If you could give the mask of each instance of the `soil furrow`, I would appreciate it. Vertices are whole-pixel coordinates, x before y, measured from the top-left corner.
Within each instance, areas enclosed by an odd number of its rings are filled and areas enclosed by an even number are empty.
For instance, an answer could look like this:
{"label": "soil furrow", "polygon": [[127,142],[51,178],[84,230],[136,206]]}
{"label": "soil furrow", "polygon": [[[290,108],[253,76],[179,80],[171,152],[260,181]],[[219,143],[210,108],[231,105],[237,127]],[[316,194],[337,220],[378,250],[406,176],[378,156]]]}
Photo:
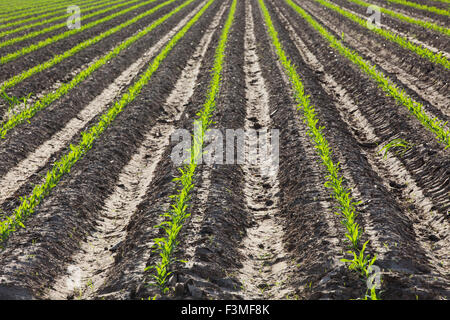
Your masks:
{"label": "soil furrow", "polygon": [[[56,80],[55,82],[51,84],[40,92],[36,94],[37,93],[32,93],[32,95],[28,97],[22,97],[21,99],[25,98],[27,100],[16,105],[9,106],[5,99],[0,100],[0,113],[1,111],[0,118],[1,123],[6,122],[17,114],[26,110],[26,108],[35,103],[50,93],[55,91],[59,89],[64,82]],[[103,54],[95,57],[87,63],[75,69],[65,76],[71,79],[76,76],[76,74],[87,68],[96,62]]]}
{"label": "soil furrow", "polygon": [[285,236],[280,222],[279,201],[280,188],[278,180],[278,154],[269,154],[269,144],[264,151],[264,145],[269,142],[264,140],[272,139],[271,143],[275,144],[274,138],[268,130],[272,127],[269,108],[269,94],[264,82],[257,54],[252,11],[249,1],[246,1],[245,56],[244,72],[245,70],[247,111],[244,128],[246,133],[259,128],[266,130],[265,134],[254,140],[248,134],[245,156],[246,163],[243,167],[244,175],[244,192],[246,207],[252,217],[253,223],[252,227],[247,230],[247,236],[243,241],[242,255],[246,258],[242,263],[244,267],[240,272],[239,279],[243,286],[243,298],[248,299],[261,299],[268,298],[277,299],[292,295],[293,291],[283,288],[288,277],[293,275],[288,273],[287,254],[284,249],[283,240]]}
{"label": "soil furrow", "polygon": [[[107,30],[135,16],[141,12],[143,12],[155,6],[156,1],[135,9],[94,26],[65,38],[52,43],[42,48],[38,49],[38,51],[42,50],[45,52],[50,52],[54,54],[57,50],[59,54],[60,46],[64,46],[60,42],[69,44],[78,43],[86,39],[86,35],[89,34],[91,29],[94,29],[96,34],[100,33],[100,30]],[[35,37],[28,39],[0,48],[0,56],[3,57],[7,55],[23,49],[32,45],[36,45],[41,42],[71,30],[64,25],[62,28],[46,33],[41,34]],[[131,3],[126,5],[90,18],[81,22],[81,26],[97,21],[139,4],[140,3]],[[29,57],[30,54],[19,57],[19,59],[25,59]],[[8,65],[7,62],[4,66],[2,63],[2,68]]]}

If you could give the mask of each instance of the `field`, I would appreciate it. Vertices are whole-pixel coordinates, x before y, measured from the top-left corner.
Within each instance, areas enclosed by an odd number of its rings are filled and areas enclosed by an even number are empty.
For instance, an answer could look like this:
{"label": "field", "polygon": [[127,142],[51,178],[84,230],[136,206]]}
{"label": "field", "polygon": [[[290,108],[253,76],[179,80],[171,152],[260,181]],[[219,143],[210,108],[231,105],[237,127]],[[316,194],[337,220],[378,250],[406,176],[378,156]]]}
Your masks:
{"label": "field", "polygon": [[[316,299],[447,300],[450,296],[450,3],[443,0],[1,0],[0,13],[0,299]],[[261,151],[269,141],[270,155]]]}

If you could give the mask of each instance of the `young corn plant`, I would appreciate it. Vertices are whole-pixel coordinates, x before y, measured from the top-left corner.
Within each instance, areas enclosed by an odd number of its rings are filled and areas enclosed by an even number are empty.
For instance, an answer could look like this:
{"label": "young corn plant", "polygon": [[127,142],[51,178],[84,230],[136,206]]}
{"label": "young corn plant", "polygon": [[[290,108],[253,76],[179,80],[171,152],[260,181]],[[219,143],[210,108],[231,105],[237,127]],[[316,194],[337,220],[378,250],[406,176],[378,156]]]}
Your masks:
{"label": "young corn plant", "polygon": [[[360,203],[352,201],[351,193],[343,185],[343,178],[339,173],[339,163],[335,164],[332,158],[332,152],[328,142],[323,134],[324,126],[318,126],[319,119],[316,114],[314,106],[310,103],[309,96],[305,94],[305,90],[301,79],[296,70],[295,66],[287,56],[283,49],[278,37],[278,34],[273,25],[269,12],[266,7],[263,0],[258,0],[262,11],[267,31],[271,39],[279,60],[284,70],[290,81],[294,93],[295,99],[298,104],[298,110],[303,112],[304,121],[307,126],[307,132],[313,142],[318,155],[322,160],[322,164],[326,167],[327,171],[325,186],[332,190],[332,197],[339,203],[337,215],[342,217],[341,223],[347,228],[346,238],[351,244],[349,252],[354,256],[352,260],[346,259],[342,261],[350,263],[349,268],[358,271],[362,276],[367,277],[368,273],[363,271],[370,265],[376,261],[376,256],[372,258],[365,252],[366,248],[367,242],[360,248],[359,241],[361,236],[358,225],[355,221],[356,215],[356,206]],[[375,291],[374,298],[378,298]]]}
{"label": "young corn plant", "polygon": [[405,152],[412,148],[411,144],[405,140],[400,138],[396,138],[398,139],[394,139],[384,146],[378,153],[384,153],[383,157],[385,160],[390,149],[395,148],[399,148],[402,150],[398,150],[394,152],[396,153],[394,154],[403,156]]}
{"label": "young corn plant", "polygon": [[[172,273],[171,268],[174,262],[183,260],[178,260],[174,257],[174,253],[179,243],[177,239],[179,233],[183,226],[185,220],[191,215],[189,211],[190,193],[194,186],[193,181],[198,162],[202,154],[202,150],[206,131],[213,123],[211,119],[216,106],[216,99],[219,93],[223,63],[225,59],[225,51],[229,33],[233,23],[236,9],[237,0],[233,0],[226,22],[223,28],[219,42],[215,52],[214,64],[211,74],[211,80],[205,102],[202,109],[197,113],[197,117],[194,122],[196,128],[199,128],[193,136],[193,144],[190,151],[190,157],[189,162],[179,169],[181,175],[174,179],[179,188],[175,194],[170,197],[174,203],[169,211],[161,216],[166,220],[154,227],[164,229],[166,236],[164,237],[155,239],[155,252],[159,252],[161,259],[156,265],[147,267],[145,271],[153,270],[157,271],[152,276],[155,282],[148,285],[157,285],[163,294],[168,293],[167,281]],[[208,5],[212,3],[213,0],[209,0]]]}

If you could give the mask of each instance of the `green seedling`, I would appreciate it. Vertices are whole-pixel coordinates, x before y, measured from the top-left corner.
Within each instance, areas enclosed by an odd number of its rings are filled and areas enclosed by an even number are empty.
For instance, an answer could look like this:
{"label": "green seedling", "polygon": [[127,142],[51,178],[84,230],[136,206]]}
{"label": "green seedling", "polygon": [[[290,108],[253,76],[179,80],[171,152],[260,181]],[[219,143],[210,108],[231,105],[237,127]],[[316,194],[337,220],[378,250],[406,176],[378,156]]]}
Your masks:
{"label": "green seedling", "polygon": [[399,151],[395,151],[395,154],[403,156],[405,152],[412,148],[411,144],[405,140],[400,138],[398,138],[393,140],[384,146],[378,153],[380,153],[384,152],[383,158],[386,159],[388,153],[390,149],[395,148],[401,148],[401,150]]}

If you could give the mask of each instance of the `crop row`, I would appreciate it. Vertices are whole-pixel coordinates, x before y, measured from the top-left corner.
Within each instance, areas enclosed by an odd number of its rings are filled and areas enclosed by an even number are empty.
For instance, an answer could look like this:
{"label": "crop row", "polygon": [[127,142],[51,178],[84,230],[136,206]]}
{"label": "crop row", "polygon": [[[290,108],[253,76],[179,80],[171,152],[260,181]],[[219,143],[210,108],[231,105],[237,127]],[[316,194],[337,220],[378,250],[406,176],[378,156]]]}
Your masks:
{"label": "crop row", "polygon": [[[364,277],[368,279],[371,265],[376,261],[376,257],[372,258],[365,253],[367,242],[360,246],[359,242],[361,234],[359,227],[355,220],[357,215],[355,207],[358,203],[354,202],[351,196],[351,192],[343,186],[343,178],[339,172],[339,164],[334,163],[332,159],[332,151],[323,133],[324,126],[318,126],[318,120],[314,106],[311,105],[309,97],[305,92],[302,81],[296,70],[295,66],[287,56],[278,38],[278,34],[273,24],[269,13],[265,5],[263,0],[258,0],[264,17],[266,27],[279,60],[284,68],[284,70],[291,83],[298,109],[303,111],[304,120],[308,127],[308,134],[313,142],[316,150],[328,172],[324,185],[328,188],[332,189],[332,195],[339,205],[339,211],[338,215],[342,217],[341,223],[345,226],[347,231],[345,235],[351,244],[351,250],[348,252],[353,256],[353,260],[342,260],[350,263],[349,268],[356,270]],[[375,288],[372,286],[369,298],[374,299],[378,299]]]}
{"label": "crop row", "polygon": [[[43,25],[52,23],[52,22],[64,19],[70,17],[71,13],[58,16],[45,20],[30,24],[23,25],[17,28],[4,31],[0,33],[0,37],[2,37],[15,33]],[[84,9],[84,11],[91,11],[103,7],[112,5],[124,1],[122,0],[117,0],[113,1],[109,0],[101,1],[96,3],[92,7],[91,3],[84,8],[80,7],[80,9]],[[66,26],[66,20],[65,22],[59,26]],[[82,20],[86,18],[85,16],[82,16],[81,19]]]}
{"label": "crop row", "polygon": [[216,100],[220,90],[221,77],[225,55],[225,51],[227,44],[228,36],[233,23],[236,9],[236,0],[233,0],[230,10],[215,52],[214,64],[211,74],[211,78],[208,92],[206,96],[206,100],[202,108],[197,114],[198,118],[193,121],[197,129],[193,137],[193,143],[190,153],[189,163],[184,165],[180,170],[181,175],[173,180],[182,187],[175,194],[170,197],[174,202],[171,209],[161,216],[167,219],[156,227],[164,229],[166,236],[154,239],[155,246],[160,255],[161,259],[156,265],[147,267],[145,271],[155,269],[157,273],[152,275],[158,287],[165,293],[168,291],[166,284],[171,273],[170,268],[173,263],[178,260],[172,255],[179,242],[177,238],[186,218],[190,216],[188,209],[190,198],[190,191],[194,188],[193,179],[197,166],[199,157],[201,157],[205,137],[205,133],[212,123],[211,117],[215,109]]}
{"label": "crop row", "polygon": [[[54,25],[44,29],[33,32],[28,33],[25,35],[7,40],[0,43],[0,48],[8,46],[28,39],[33,38],[58,29],[66,27],[67,22],[65,20],[64,22]],[[109,6],[106,8],[81,17],[79,21],[83,21],[101,14],[117,9],[121,7],[126,6],[139,1],[140,0],[131,0],[124,3],[120,3],[113,6]],[[99,21],[95,21],[95,23],[92,23],[91,27],[97,25]],[[99,7],[104,6],[103,4]],[[120,1],[115,2],[121,2]]]}
{"label": "crop row", "polygon": [[[8,24],[3,24],[0,28],[10,27],[10,26],[35,20],[54,15],[59,13],[66,12],[68,6],[74,3],[66,2],[58,6],[55,11],[49,12],[49,8],[45,8],[30,12],[27,9],[27,13],[23,13],[16,15],[9,16],[4,18],[1,18],[0,22],[4,23],[12,20],[16,20],[25,17],[32,16],[29,18],[21,20]],[[80,1],[77,3],[80,5],[93,2],[91,0],[86,0]],[[36,15],[41,13],[45,13],[36,17]]]}
{"label": "crop row", "polygon": [[[418,19],[413,18],[409,16],[405,15],[383,7],[379,7],[381,12],[389,15],[403,21],[420,26],[424,28],[436,31],[446,35],[450,37],[450,29],[444,26],[439,25],[433,22],[425,21]],[[373,4],[366,2],[362,0],[346,0],[352,2],[361,6],[368,7]]]}
{"label": "crop row", "polygon": [[43,8],[47,8],[51,9],[52,7],[57,5],[62,2],[67,4],[67,0],[59,0],[57,1],[53,0],[48,1],[30,1],[27,4],[26,1],[10,1],[6,4],[0,4],[0,18],[7,16],[16,14],[20,14],[25,11],[38,10]]}
{"label": "crop row", "polygon": [[328,8],[336,12],[357,23],[367,29],[380,35],[386,39],[399,45],[402,47],[415,53],[421,57],[425,58],[432,62],[443,66],[447,69],[450,69],[450,64],[446,57],[441,52],[437,54],[426,48],[414,44],[407,39],[391,31],[383,29],[379,27],[373,28],[369,28],[366,20],[359,17],[351,12],[331,3],[326,0],[315,0],[315,1]]}
{"label": "crop row", "polygon": [[[82,133],[80,142],[76,145],[70,145],[70,152],[60,158],[46,174],[44,182],[34,188],[31,195],[22,199],[21,204],[15,209],[13,214],[0,223],[0,236],[3,241],[7,239],[9,235],[20,227],[24,227],[24,223],[27,218],[34,213],[34,210],[59,182],[64,175],[69,173],[74,164],[84,156],[92,147],[94,143],[124,109],[129,104],[138,96],[142,89],[150,80],[152,76],[158,69],[160,65],[178,42],[185,34],[189,29],[201,16],[213,0],[211,0],[174,36],[151,62],[146,70],[136,82],[102,115],[98,123],[86,130]],[[194,1],[195,0],[188,0],[164,17],[168,17]],[[156,22],[151,25],[139,33],[140,35],[152,31]]]}
{"label": "crop row", "polygon": [[437,117],[432,118],[425,113],[423,109],[423,105],[410,97],[403,89],[399,89],[383,72],[377,70],[376,65],[373,65],[364,59],[356,52],[348,48],[340,41],[326,30],[323,26],[314,19],[304,10],[291,0],[285,0],[289,6],[290,6],[301,16],[328,41],[330,46],[338,51],[343,56],[351,61],[372,78],[385,93],[393,98],[399,103],[403,105],[419,120],[422,125],[435,134],[438,141],[444,144],[445,149],[450,147],[450,132],[445,127],[446,123],[442,123]]}
{"label": "crop row", "polygon": [[[16,114],[11,117],[1,125],[0,135],[3,139],[9,130],[22,123],[30,119],[39,111],[45,108],[58,99],[65,95],[97,70],[119,54],[119,53],[144,36],[194,0],[189,0],[183,4],[157,20],[144,30],[122,42],[107,54],[102,57],[89,66],[77,73],[71,81],[63,84],[55,91],[49,93],[33,104],[27,107],[21,112]],[[153,13],[177,0],[169,0],[139,15],[123,24],[116,27],[107,32],[111,34]],[[49,61],[48,65],[53,64],[68,56],[61,55]],[[86,47],[83,43],[74,47],[79,51]],[[98,36],[97,42],[101,37],[107,36],[103,34]],[[7,81],[6,86],[12,83]]]}
{"label": "crop row", "polygon": [[118,12],[114,13],[103,18],[89,23],[82,26],[78,29],[74,29],[58,34],[54,36],[41,41],[36,44],[33,44],[27,47],[22,48],[14,52],[1,57],[0,58],[0,64],[5,64],[20,57],[24,55],[35,51],[39,49],[64,39],[105,22],[109,21],[127,13],[136,10],[157,0],[148,0],[143,2],[142,2]]}
{"label": "crop row", "polygon": [[388,2],[399,4],[406,6],[415,8],[417,9],[435,13],[441,15],[449,16],[450,15],[450,11],[437,8],[438,7],[429,6],[416,3],[411,1],[401,0],[385,0]]}

